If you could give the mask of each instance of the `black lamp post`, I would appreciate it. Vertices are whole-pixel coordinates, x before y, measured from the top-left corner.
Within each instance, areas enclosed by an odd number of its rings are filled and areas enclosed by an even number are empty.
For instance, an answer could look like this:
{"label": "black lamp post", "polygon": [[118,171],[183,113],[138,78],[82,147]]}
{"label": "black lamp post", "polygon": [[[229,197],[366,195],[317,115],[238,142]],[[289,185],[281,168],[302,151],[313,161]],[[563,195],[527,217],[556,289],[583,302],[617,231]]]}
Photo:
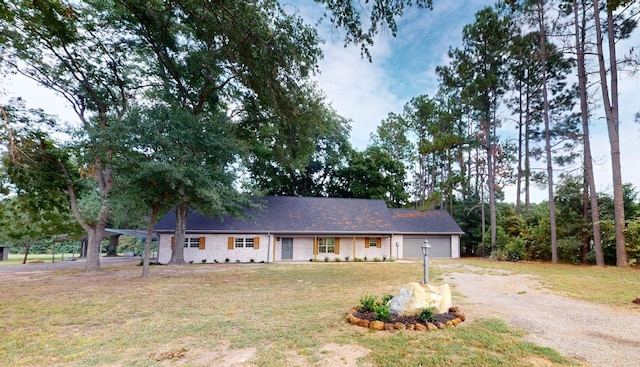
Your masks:
{"label": "black lamp post", "polygon": [[422,253],[424,257],[424,284],[428,284],[429,283],[428,264],[429,259],[428,258],[428,254],[431,247],[429,243],[427,238],[425,237],[424,243],[421,247]]}

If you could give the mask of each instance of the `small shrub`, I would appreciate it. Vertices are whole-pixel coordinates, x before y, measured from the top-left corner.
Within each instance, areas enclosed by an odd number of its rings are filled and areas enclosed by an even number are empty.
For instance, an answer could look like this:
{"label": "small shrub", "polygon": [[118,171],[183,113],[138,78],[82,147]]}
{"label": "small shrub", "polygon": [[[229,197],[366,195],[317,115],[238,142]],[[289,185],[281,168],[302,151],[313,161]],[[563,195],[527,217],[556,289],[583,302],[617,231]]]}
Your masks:
{"label": "small shrub", "polygon": [[237,258],[236,263],[240,263],[240,260],[238,259]]}
{"label": "small shrub", "polygon": [[382,297],[382,303],[385,304],[386,304],[395,296],[391,295],[386,295]]}
{"label": "small shrub", "polygon": [[420,313],[419,318],[421,320],[427,322],[435,322],[436,318],[436,312],[435,307],[430,307],[426,308]]}
{"label": "small shrub", "polygon": [[349,256],[345,256],[344,258],[347,263],[349,260]]}
{"label": "small shrub", "polygon": [[364,256],[363,260],[366,262],[367,260],[367,256]]}
{"label": "small shrub", "polygon": [[382,261],[384,262],[388,261],[387,260],[386,254],[384,257],[383,255]]}
{"label": "small shrub", "polygon": [[373,310],[375,312],[376,320],[382,321],[385,322],[391,320],[391,317],[390,306],[386,305],[387,304],[384,304],[380,305],[374,305]]}
{"label": "small shrub", "polygon": [[338,257],[337,257],[333,259],[335,260],[333,261],[337,262],[341,262],[341,259]]}
{"label": "small shrub", "polygon": [[253,258],[251,258],[250,261],[250,263],[255,263],[255,259]]}
{"label": "small shrub", "polygon": [[362,262],[363,260],[361,258],[355,257],[354,260],[354,262]]}
{"label": "small shrub", "polygon": [[219,263],[217,259],[214,259],[214,263],[217,263],[215,264]]}
{"label": "small shrub", "polygon": [[373,260],[375,262],[380,262],[381,261],[378,257],[374,257]]}
{"label": "small shrub", "polygon": [[229,257],[228,259],[227,257],[225,260],[225,263],[229,263],[230,261]]}
{"label": "small shrub", "polygon": [[325,262],[328,262],[329,261],[329,257],[327,256],[325,256],[324,259]]}
{"label": "small shrub", "polygon": [[364,295],[360,300],[360,304],[359,311],[362,312],[374,311],[374,307],[376,302],[376,297],[372,295]]}
{"label": "small shrub", "polygon": [[204,264],[208,261],[205,259],[203,259],[200,261]]}

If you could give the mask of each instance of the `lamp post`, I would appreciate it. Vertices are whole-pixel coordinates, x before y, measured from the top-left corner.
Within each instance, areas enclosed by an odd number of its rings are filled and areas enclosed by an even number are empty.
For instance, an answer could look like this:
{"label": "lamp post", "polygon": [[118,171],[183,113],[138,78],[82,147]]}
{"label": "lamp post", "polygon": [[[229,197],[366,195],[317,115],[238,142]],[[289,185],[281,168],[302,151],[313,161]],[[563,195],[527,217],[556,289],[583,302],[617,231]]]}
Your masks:
{"label": "lamp post", "polygon": [[428,264],[429,259],[428,258],[428,254],[431,247],[429,243],[427,238],[425,237],[424,243],[421,247],[422,253],[424,257],[424,284],[428,284],[429,283]]}
{"label": "lamp post", "polygon": [[395,243],[396,249],[396,259],[399,259],[399,242],[397,242]]}

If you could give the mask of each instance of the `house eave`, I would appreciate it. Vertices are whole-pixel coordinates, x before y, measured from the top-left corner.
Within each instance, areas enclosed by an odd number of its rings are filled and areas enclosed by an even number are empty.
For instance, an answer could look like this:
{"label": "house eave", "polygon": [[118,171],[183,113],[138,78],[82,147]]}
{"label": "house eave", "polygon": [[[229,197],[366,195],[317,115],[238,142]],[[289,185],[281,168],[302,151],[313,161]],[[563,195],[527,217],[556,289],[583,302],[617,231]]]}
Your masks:
{"label": "house eave", "polygon": [[[330,235],[353,236],[368,236],[372,235],[383,236],[390,236],[394,234],[390,231],[364,231],[360,232],[346,231],[284,231],[262,230],[201,230],[194,229],[186,231],[186,234],[262,234],[269,234],[277,236],[283,236],[287,235],[298,236]],[[162,234],[173,234],[174,230],[159,230],[155,233]]]}

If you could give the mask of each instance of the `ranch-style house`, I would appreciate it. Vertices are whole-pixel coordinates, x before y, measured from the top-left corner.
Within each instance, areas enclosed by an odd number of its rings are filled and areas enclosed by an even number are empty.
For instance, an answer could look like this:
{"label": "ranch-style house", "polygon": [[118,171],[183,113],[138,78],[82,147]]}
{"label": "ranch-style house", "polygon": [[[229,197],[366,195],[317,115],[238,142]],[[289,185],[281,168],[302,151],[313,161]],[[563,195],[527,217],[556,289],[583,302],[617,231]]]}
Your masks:
{"label": "ranch-style house", "polygon": [[[207,217],[195,212],[190,212],[187,219],[186,234],[183,245],[185,261],[205,262],[250,262],[299,261],[346,259],[397,259],[422,258],[421,247],[426,237],[431,245],[430,257],[460,258],[460,236],[464,233],[448,212],[441,210],[431,210],[389,209],[384,200],[308,197],[267,196],[261,199],[261,208],[248,210],[244,218],[238,219],[226,216],[221,218]],[[157,223],[156,230],[158,237],[158,262],[168,263],[175,240],[175,212],[171,211]]]}

